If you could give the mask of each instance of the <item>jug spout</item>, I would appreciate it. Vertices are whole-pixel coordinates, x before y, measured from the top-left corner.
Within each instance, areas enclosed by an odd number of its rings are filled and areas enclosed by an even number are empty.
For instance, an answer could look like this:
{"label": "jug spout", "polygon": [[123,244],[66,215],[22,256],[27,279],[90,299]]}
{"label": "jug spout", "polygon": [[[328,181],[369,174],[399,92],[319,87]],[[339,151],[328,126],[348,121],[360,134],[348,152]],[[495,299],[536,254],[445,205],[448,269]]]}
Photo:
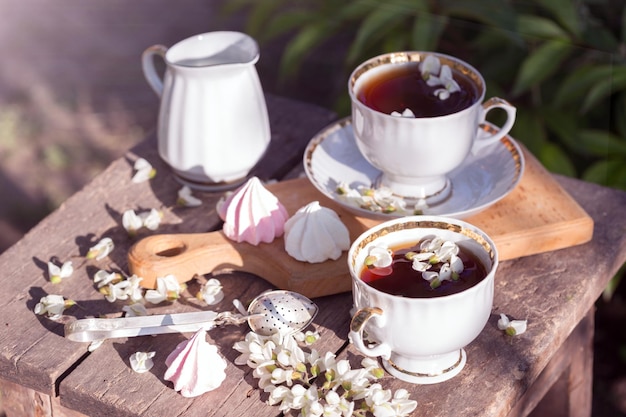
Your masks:
{"label": "jug spout", "polygon": [[224,32],[214,32],[207,34],[198,35],[179,44],[177,49],[166,55],[166,59],[170,64],[188,67],[204,67],[220,65],[247,64],[249,65],[257,62],[259,57],[259,50],[257,42],[252,38],[245,34],[237,32],[222,31]]}

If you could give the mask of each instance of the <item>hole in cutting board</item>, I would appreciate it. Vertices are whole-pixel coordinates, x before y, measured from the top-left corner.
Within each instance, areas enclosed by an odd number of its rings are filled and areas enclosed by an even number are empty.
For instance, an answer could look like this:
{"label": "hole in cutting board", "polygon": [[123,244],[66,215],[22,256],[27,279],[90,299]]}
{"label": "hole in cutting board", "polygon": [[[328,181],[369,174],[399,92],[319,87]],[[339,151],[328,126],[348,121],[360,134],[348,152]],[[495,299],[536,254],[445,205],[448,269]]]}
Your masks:
{"label": "hole in cutting board", "polygon": [[154,252],[157,256],[166,257],[174,257],[179,255],[185,251],[188,247],[181,241],[170,241],[166,242],[159,242],[160,244],[156,247]]}

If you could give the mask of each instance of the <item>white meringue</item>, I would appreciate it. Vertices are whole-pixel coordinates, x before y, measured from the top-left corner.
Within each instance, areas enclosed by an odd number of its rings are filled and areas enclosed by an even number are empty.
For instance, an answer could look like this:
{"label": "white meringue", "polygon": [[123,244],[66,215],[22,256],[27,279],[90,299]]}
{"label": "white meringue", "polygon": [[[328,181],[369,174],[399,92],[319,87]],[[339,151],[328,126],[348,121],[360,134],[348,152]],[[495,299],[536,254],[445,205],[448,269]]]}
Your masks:
{"label": "white meringue", "polygon": [[230,239],[239,242],[247,242],[253,245],[257,245],[261,242],[269,243],[284,233],[284,225],[289,216],[286,209],[278,200],[276,196],[266,189],[257,177],[252,177],[241,187],[225,199],[218,202],[217,209],[218,214],[224,222],[223,229],[224,234]]}
{"label": "white meringue", "polygon": [[168,355],[165,362],[168,367],[163,378],[174,383],[174,389],[180,392],[182,396],[190,398],[218,388],[225,379],[226,362],[219,353],[217,347],[206,340],[206,329],[201,329],[195,333],[192,338],[179,344],[173,352]]}
{"label": "white meringue", "polygon": [[337,260],[344,250],[348,250],[350,245],[349,231],[334,210],[320,206],[317,200],[299,209],[285,224],[285,249],[289,255],[300,261],[312,263],[318,263],[330,259]]}

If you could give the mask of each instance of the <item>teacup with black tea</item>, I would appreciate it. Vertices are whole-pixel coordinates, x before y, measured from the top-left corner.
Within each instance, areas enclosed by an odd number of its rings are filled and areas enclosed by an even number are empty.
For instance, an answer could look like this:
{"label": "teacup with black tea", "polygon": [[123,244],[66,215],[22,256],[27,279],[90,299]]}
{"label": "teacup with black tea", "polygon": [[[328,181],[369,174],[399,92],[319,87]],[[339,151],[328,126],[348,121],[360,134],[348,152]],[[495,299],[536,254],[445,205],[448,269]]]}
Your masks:
{"label": "teacup with black tea", "polygon": [[420,384],[438,383],[452,378],[462,370],[467,360],[464,348],[480,334],[490,316],[493,302],[494,278],[498,263],[498,252],[491,238],[477,227],[460,220],[435,216],[407,216],[384,222],[366,231],[354,241],[348,253],[348,266],[351,276],[355,312],[352,318],[349,337],[357,349],[367,356],[382,357],[384,368],[392,375],[405,381]]}
{"label": "teacup with black tea", "polygon": [[[469,64],[454,57],[433,52],[398,52],[378,56],[364,62],[352,72],[348,85],[352,106],[352,126],[357,147],[366,160],[381,172],[380,180],[371,186],[388,188],[396,195],[404,198],[422,200],[431,206],[440,203],[449,197],[452,188],[446,175],[462,164],[470,152],[477,153],[502,139],[512,128],[515,118],[515,107],[501,98],[492,98],[484,102],[486,88],[484,79],[478,71]],[[503,108],[508,117],[503,125],[490,133],[483,132],[481,126],[486,120],[486,113],[495,108]]]}

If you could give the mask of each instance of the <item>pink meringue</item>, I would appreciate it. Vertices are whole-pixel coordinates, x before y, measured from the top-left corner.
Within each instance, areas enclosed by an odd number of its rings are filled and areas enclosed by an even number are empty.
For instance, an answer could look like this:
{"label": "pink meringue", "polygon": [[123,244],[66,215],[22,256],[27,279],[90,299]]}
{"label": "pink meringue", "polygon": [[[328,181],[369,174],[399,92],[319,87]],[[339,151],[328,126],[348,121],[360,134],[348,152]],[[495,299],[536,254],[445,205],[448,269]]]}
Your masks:
{"label": "pink meringue", "polygon": [[261,242],[269,243],[284,233],[284,225],[289,216],[286,209],[278,200],[276,196],[266,189],[257,177],[252,177],[242,186],[224,200],[220,201],[217,206],[218,215],[224,221],[223,232],[229,239],[239,242],[247,242],[253,245],[257,245]]}
{"label": "pink meringue", "polygon": [[165,362],[168,367],[164,376],[165,380],[173,381],[175,391],[179,391],[183,397],[195,397],[219,387],[225,378],[226,362],[219,353],[217,347],[206,340],[207,333],[204,328],[195,333],[192,338],[179,344],[174,351],[169,354]]}

